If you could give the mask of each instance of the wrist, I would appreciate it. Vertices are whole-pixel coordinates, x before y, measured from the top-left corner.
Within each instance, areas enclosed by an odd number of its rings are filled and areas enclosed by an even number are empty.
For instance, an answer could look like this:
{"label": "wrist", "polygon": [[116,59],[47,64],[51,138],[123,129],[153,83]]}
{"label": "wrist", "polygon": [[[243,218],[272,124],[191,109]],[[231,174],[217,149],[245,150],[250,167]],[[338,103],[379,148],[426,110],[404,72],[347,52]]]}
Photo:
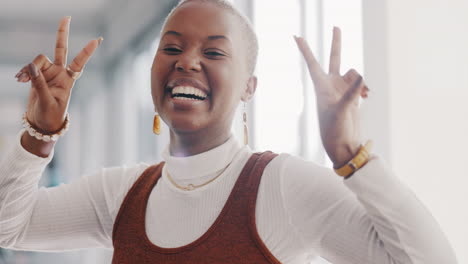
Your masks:
{"label": "wrist", "polygon": [[34,126],[28,121],[27,116],[27,111],[23,116],[23,126],[30,136],[36,138],[37,140],[41,140],[46,142],[53,141],[57,141],[59,137],[63,136],[68,130],[69,126],[69,114],[67,113],[60,129],[54,132],[48,132],[40,131],[43,129],[40,129]]}
{"label": "wrist", "polygon": [[370,157],[370,151],[372,147],[373,144],[371,140],[368,140],[365,145],[361,145],[358,152],[357,153],[351,160],[342,166],[340,167],[335,167],[334,169],[337,174],[346,178],[351,175],[357,170],[366,164]]}
{"label": "wrist", "polygon": [[357,143],[353,145],[347,145],[343,148],[342,148],[340,152],[336,154],[334,158],[332,160],[334,170],[335,169],[343,167],[345,165],[351,161],[358,153],[360,149],[361,145]]}
{"label": "wrist", "polygon": [[32,136],[25,130],[24,131],[21,137],[21,146],[27,151],[35,155],[43,158],[47,158],[49,156],[53,149],[55,145],[55,141],[51,141],[47,142],[40,140],[39,140]]}

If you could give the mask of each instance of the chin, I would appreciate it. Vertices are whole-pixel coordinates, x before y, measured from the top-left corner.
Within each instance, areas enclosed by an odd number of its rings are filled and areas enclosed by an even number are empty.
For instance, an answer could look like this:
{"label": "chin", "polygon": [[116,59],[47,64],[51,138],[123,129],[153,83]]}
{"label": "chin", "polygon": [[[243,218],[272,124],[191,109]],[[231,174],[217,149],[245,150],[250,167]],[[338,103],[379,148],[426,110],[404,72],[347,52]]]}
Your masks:
{"label": "chin", "polygon": [[176,133],[190,133],[198,131],[204,128],[202,122],[193,118],[188,117],[190,116],[184,116],[186,117],[178,118],[173,118],[169,121],[171,122],[165,122],[169,125],[170,130]]}

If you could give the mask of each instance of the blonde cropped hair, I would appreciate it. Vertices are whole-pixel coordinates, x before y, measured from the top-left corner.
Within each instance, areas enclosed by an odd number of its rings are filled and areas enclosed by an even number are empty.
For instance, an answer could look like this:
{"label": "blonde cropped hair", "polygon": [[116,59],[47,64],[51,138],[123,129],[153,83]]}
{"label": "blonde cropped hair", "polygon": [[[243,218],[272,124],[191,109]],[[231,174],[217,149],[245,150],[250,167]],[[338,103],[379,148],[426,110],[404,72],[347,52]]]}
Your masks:
{"label": "blonde cropped hair", "polygon": [[240,23],[241,29],[246,46],[247,52],[246,57],[247,68],[249,74],[252,75],[255,70],[258,54],[258,41],[257,36],[249,19],[244,15],[235,7],[229,2],[225,0],[181,0],[171,11],[166,17],[162,28],[164,28],[168,20],[179,7],[186,3],[196,1],[213,4],[223,9],[228,11],[238,19]]}

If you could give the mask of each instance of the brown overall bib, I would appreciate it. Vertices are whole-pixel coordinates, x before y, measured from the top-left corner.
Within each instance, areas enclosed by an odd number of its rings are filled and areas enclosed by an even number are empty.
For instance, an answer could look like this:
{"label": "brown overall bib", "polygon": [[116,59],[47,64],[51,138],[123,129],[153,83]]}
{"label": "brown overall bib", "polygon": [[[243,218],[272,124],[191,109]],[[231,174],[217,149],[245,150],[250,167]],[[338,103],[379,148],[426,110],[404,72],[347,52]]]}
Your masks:
{"label": "brown overall bib", "polygon": [[144,264],[149,263],[182,264],[263,264],[271,263],[280,264],[263,243],[256,228],[255,217],[255,209],[258,190],[262,174],[265,167],[277,154],[267,151],[262,153],[254,153],[245,165],[232,190],[228,199],[219,215],[207,232],[190,244],[176,248],[162,248],[152,243],[146,235],[145,228],[145,217],[148,199],[153,188],[160,177],[164,162],[150,167],[144,171],[134,184],[127,194],[121,206],[113,227],[113,240],[114,252],[112,264]]}

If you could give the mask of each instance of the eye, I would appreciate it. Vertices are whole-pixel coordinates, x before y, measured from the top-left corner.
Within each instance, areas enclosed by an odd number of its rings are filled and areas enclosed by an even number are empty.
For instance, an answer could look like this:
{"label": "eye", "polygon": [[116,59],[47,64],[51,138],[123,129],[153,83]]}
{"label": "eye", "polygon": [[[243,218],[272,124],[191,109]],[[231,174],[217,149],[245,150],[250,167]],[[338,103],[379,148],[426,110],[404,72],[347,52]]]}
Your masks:
{"label": "eye", "polygon": [[168,53],[177,53],[181,52],[181,50],[176,48],[170,47],[172,48],[164,48],[163,50]]}
{"label": "eye", "polygon": [[208,56],[215,57],[225,56],[225,55],[219,52],[215,51],[207,51],[204,53]]}

